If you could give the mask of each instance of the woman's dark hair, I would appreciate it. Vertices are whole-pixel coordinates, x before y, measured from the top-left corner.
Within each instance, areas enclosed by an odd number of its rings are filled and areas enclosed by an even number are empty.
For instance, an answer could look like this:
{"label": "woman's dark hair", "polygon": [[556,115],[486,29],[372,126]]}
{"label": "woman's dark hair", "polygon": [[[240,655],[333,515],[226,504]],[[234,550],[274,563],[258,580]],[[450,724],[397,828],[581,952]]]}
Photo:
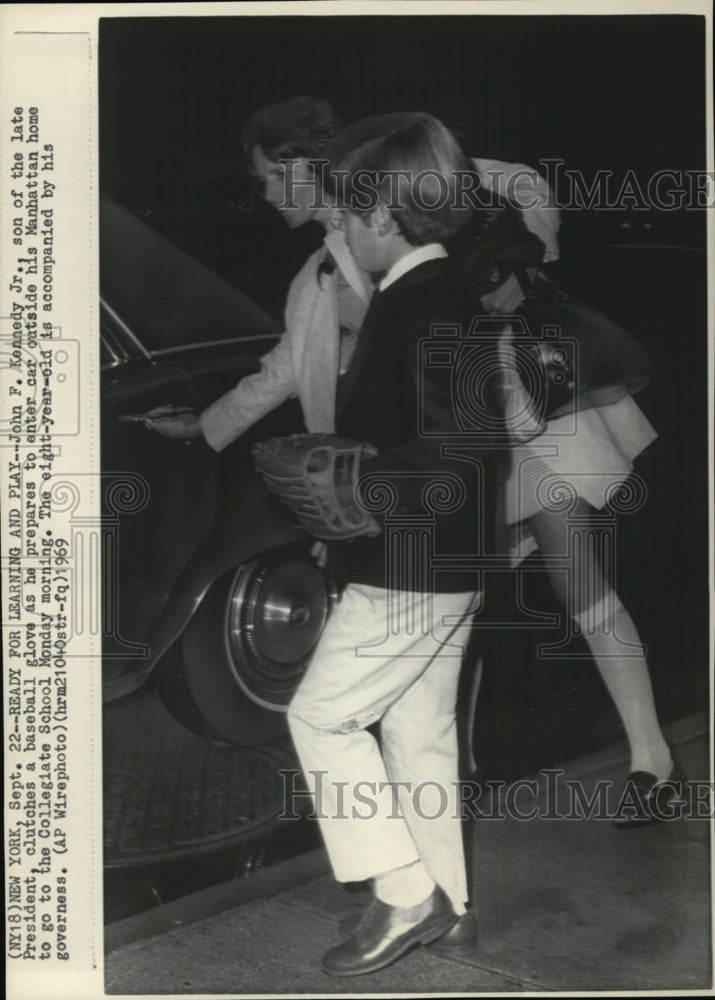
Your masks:
{"label": "woman's dark hair", "polygon": [[261,108],[250,117],[242,130],[242,144],[245,156],[250,159],[255,148],[259,147],[267,158],[274,161],[299,157],[315,158],[321,154],[324,148],[340,129],[341,123],[332,106],[324,100],[307,96],[299,96]]}

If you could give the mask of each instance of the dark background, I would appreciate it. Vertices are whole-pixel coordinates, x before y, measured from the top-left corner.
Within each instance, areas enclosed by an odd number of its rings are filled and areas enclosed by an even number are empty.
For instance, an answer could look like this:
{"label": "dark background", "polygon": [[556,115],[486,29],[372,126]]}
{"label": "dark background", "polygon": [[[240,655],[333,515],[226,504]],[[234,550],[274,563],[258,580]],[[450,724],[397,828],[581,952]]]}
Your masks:
{"label": "dark background", "polygon": [[[529,17],[479,16],[347,17],[129,18],[102,20],[100,28],[100,187],[279,316],[289,280],[321,236],[312,226],[290,233],[273,211],[253,196],[239,156],[240,125],[257,107],[301,93],[328,98],[346,121],[387,110],[421,109],[439,116],[456,130],[470,154],[536,165],[544,158],[560,158],[590,179],[598,168],[614,171],[615,187],[628,169],[644,184],[655,170],[705,170],[705,21],[693,16]],[[706,706],[708,672],[706,255],[704,211],[621,210],[563,212],[561,238],[563,280],[568,288],[596,303],[643,342],[653,361],[653,385],[638,400],[660,432],[660,439],[636,467],[648,484],[648,504],[621,524],[618,589],[646,641],[661,716],[665,722]],[[620,734],[606,696],[590,663],[541,661],[533,654],[538,636],[494,637],[496,652],[486,678],[478,740],[564,751],[570,730],[581,751]],[[536,581],[531,601],[548,607],[549,597]],[[543,752],[529,749],[526,764],[543,760]]]}
{"label": "dark background", "polygon": [[[135,18],[102,20],[100,30],[100,146],[101,186],[144,213],[158,226],[274,311],[289,277],[317,237],[315,232],[288,233],[273,211],[255,202],[240,163],[239,146],[241,124],[257,107],[302,93],[327,98],[346,121],[389,110],[424,109],[455,127],[470,154],[536,165],[544,158],[563,158],[566,167],[592,177],[598,168],[614,171],[616,189],[626,170],[634,170],[643,184],[655,170],[705,169],[704,82],[704,19],[691,16],[551,17],[433,16],[349,17]],[[593,244],[627,236],[680,245],[704,245],[704,213],[639,211],[627,220],[622,212],[565,212],[562,235],[570,282],[587,282]]]}
{"label": "dark background", "polygon": [[234,152],[241,123],[256,107],[302,93],[326,97],[347,120],[391,109],[424,109],[442,118],[471,124],[480,155],[534,161],[544,156],[560,156],[579,166],[645,169],[704,167],[704,19],[690,16],[546,17],[435,16],[431,17],[346,17],[126,18],[101,21],[101,150],[104,171],[139,156],[145,172],[172,173],[172,155],[207,160]]}

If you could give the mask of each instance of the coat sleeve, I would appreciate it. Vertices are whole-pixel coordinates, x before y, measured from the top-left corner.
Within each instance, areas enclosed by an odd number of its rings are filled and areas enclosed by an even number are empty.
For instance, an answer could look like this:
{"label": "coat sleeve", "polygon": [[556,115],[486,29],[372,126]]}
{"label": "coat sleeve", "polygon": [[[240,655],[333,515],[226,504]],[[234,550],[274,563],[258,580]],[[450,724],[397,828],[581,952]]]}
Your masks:
{"label": "coat sleeve", "polygon": [[260,372],[243,377],[235,388],[220,398],[203,412],[200,419],[203,432],[208,443],[215,451],[221,451],[257,421],[297,392],[290,340],[290,331],[286,331],[276,346],[262,358]]}
{"label": "coat sleeve", "polygon": [[314,299],[314,292],[308,295],[316,280],[316,269],[324,251],[319,251],[311,257],[291,283],[285,310],[285,331],[277,345],[262,358],[259,372],[246,376],[231,390],[205,410],[201,416],[202,430],[209,445],[217,451],[221,451],[261,418],[290,398],[300,394],[294,359],[296,332],[305,322]]}

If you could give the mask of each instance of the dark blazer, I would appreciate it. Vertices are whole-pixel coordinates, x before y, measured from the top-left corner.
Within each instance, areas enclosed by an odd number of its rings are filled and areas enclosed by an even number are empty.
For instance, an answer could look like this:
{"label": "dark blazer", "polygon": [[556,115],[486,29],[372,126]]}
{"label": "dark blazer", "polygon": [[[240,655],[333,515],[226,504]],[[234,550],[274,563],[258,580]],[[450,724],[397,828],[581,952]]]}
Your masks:
{"label": "dark blazer", "polygon": [[[330,544],[331,562],[344,581],[405,590],[455,592],[481,589],[481,579],[474,567],[457,564],[491,550],[499,450],[485,429],[498,410],[492,380],[477,383],[467,369],[476,363],[476,355],[464,355],[471,342],[467,333],[483,311],[462,272],[448,259],[436,259],[417,266],[372,298],[351,363],[338,388],[337,431],[343,436],[375,445],[379,454],[361,465],[361,494],[363,503],[384,528],[377,538],[361,538]],[[478,349],[480,370],[496,374],[496,341]],[[466,407],[469,419],[465,421],[464,388],[475,389],[481,385],[481,398],[471,394]],[[432,336],[435,323],[445,328],[446,340]]]}

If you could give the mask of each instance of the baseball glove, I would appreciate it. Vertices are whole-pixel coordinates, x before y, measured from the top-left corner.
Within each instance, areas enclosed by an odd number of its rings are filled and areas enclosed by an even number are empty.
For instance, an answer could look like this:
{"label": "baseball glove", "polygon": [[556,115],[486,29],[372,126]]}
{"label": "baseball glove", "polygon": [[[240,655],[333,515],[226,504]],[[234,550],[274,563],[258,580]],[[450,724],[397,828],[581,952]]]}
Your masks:
{"label": "baseball glove", "polygon": [[325,540],[348,539],[363,535],[374,536],[380,533],[380,527],[373,517],[360,507],[355,496],[361,458],[377,455],[374,446],[327,434],[299,434],[271,439],[254,445],[253,451],[256,467],[269,489],[281,499],[295,515],[303,528],[317,538]]}

